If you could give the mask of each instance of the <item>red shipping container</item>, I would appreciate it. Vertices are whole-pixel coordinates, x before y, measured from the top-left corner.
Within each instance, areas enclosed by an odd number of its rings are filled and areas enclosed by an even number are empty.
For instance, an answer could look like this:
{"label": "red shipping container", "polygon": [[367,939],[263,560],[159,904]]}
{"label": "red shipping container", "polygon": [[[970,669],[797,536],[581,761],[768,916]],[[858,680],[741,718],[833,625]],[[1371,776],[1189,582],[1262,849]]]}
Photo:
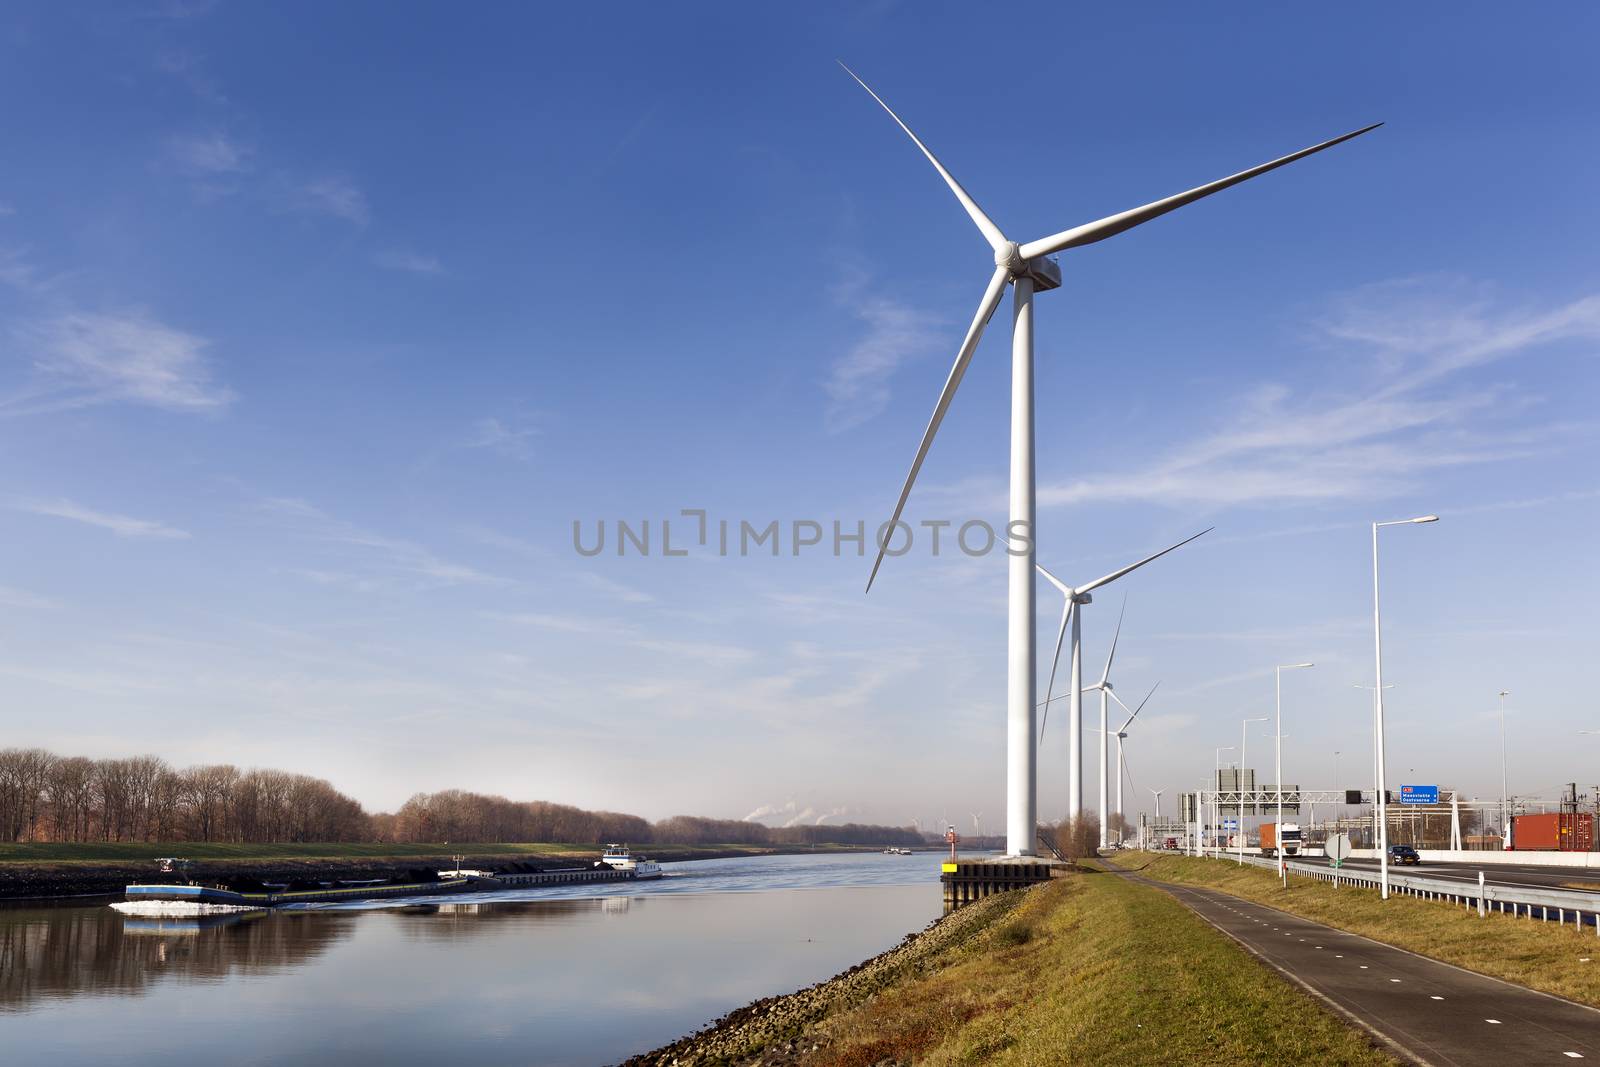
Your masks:
{"label": "red shipping container", "polygon": [[1518,851],[1591,851],[1593,847],[1593,814],[1552,813],[1548,814],[1514,816],[1512,828],[1512,848]]}

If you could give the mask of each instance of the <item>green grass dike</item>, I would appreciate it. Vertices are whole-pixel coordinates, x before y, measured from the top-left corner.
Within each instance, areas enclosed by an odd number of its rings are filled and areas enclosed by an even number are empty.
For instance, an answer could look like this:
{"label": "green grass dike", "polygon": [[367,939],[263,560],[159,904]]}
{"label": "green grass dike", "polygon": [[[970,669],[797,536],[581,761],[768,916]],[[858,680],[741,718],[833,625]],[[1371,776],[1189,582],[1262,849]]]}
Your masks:
{"label": "green grass dike", "polygon": [[1398,1062],[1368,1035],[1351,1028],[1163,892],[1095,870],[963,907],[888,953],[808,990],[751,1004],[699,1034],[627,1062],[637,1067],[733,1063],[876,1067],[887,1064],[1150,1065],[1242,1063],[1391,1064]]}
{"label": "green grass dike", "polygon": [[1537,922],[1492,912],[1483,918],[1460,905],[1396,894],[1383,901],[1378,891],[1337,885],[1291,874],[1285,890],[1271,870],[1222,860],[1137,852],[1118,853],[1113,862],[1155,880],[1211,888],[1458,966],[1600,1008],[1600,941],[1593,928]]}

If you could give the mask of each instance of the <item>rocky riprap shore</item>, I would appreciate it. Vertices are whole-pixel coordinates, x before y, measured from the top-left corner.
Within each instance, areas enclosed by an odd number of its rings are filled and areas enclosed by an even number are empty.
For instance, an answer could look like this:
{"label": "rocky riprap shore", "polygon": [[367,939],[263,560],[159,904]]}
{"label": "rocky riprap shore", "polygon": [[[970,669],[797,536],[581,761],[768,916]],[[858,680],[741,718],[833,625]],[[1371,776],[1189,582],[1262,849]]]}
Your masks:
{"label": "rocky riprap shore", "polygon": [[713,1065],[784,1065],[797,1063],[816,1046],[808,1036],[813,1025],[832,1014],[855,1006],[903,979],[928,972],[939,953],[968,941],[1006,915],[1023,900],[1027,890],[996,895],[963,907],[931,923],[925,930],[907,936],[899,945],[828,980],[790,994],[760,999],[730,1013],[706,1028],[666,1046],[625,1060],[623,1067],[709,1067]]}

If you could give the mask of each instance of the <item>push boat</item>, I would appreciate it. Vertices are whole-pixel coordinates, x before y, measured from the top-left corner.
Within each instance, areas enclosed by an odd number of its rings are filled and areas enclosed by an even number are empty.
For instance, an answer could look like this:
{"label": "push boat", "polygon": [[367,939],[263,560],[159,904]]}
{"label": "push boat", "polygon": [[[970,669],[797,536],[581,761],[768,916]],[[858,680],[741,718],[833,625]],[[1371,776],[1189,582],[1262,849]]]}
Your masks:
{"label": "push boat", "polygon": [[637,880],[655,879],[663,877],[661,865],[642,856],[634,857],[628,847],[622,844],[607,844],[599,863],[615,870],[631,873],[633,878]]}

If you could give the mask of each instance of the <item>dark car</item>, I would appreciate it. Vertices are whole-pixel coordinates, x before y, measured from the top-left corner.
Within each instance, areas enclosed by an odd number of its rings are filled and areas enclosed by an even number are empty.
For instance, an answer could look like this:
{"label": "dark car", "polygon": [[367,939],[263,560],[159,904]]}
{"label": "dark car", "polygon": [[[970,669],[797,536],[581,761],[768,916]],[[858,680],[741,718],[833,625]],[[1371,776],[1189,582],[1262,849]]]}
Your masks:
{"label": "dark car", "polygon": [[1403,865],[1408,864],[1415,865],[1420,863],[1420,856],[1414,847],[1406,845],[1397,845],[1389,846],[1388,852],[1390,862],[1397,865]]}

